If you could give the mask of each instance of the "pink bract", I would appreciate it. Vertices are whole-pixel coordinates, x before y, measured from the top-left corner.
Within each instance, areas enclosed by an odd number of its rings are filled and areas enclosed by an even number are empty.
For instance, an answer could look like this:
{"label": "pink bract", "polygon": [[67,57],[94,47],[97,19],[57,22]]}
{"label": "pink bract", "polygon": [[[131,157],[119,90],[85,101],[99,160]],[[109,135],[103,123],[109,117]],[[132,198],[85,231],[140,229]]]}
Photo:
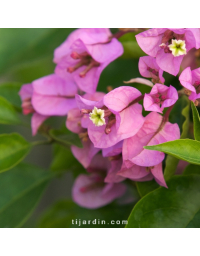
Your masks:
{"label": "pink bract", "polygon": [[36,80],[32,82],[33,88],[32,104],[35,110],[42,115],[57,116],[62,116],[67,114],[69,110],[74,108],[76,107],[75,94],[77,93],[77,89],[76,85],[73,81],[72,79],[66,80],[65,80],[54,74],[49,75]]}
{"label": "pink bract", "polygon": [[165,81],[165,79],[163,77],[163,70],[159,68],[159,67],[156,62],[156,59],[154,57],[148,56],[142,56],[144,57],[140,57],[138,66],[140,74],[144,77],[151,78],[157,81],[158,82],[164,83]]}
{"label": "pink bract", "polygon": [[124,184],[114,183],[105,183],[104,178],[107,172],[108,168],[108,164],[107,160],[100,155],[96,155],[93,159],[91,164],[88,169],[90,170],[90,175],[79,175],[75,181],[72,190],[72,196],[74,201],[81,206],[92,209],[98,208],[103,206],[111,202],[115,199],[121,197],[126,191],[126,187]]}
{"label": "pink bract", "polygon": [[86,168],[90,165],[92,158],[101,150],[99,149],[94,147],[93,143],[88,139],[87,141],[83,141],[82,144],[83,144],[83,148],[80,148],[74,145],[71,146],[71,149],[74,156],[84,167],[85,168]]}
{"label": "pink bract", "polygon": [[[22,103],[23,113],[26,114],[33,113],[33,115],[31,119],[31,121],[32,135],[36,135],[37,132],[40,125],[50,116],[46,115],[42,115],[36,112],[36,111],[33,107],[31,103],[31,101],[33,93],[33,88],[32,84],[26,84],[22,86],[19,92],[20,98],[21,96]],[[25,106],[23,106],[24,102],[25,104]]]}
{"label": "pink bract", "polygon": [[166,182],[165,182],[163,173],[162,168],[162,162],[157,165],[156,164],[153,168],[149,168],[137,165],[132,165],[132,167],[128,168],[127,169],[125,165],[123,165],[121,169],[118,173],[118,175],[128,178],[135,181],[140,181],[140,182],[144,181],[148,181],[153,179],[154,178],[155,180],[159,185],[167,188]]}
{"label": "pink bract", "polygon": [[157,112],[162,113],[163,109],[167,107],[172,106],[178,99],[178,93],[176,89],[172,86],[170,85],[169,87],[161,84],[155,84],[149,94],[145,94],[144,101],[144,107],[146,111],[153,111]]}
{"label": "pink bract", "polygon": [[132,136],[137,133],[143,124],[144,120],[142,113],[142,106],[137,103],[132,102],[142,94],[138,90],[132,87],[126,86],[122,86],[113,90],[104,96],[102,100],[98,101],[89,101],[78,95],[76,95],[77,104],[80,110],[85,109],[91,111],[95,107],[100,108],[106,107],[114,116],[115,123],[110,127],[111,131],[107,134],[104,132],[108,124],[109,126],[109,120],[107,116],[105,119],[107,124],[100,126],[95,126],[91,120],[88,126],[88,134],[95,147],[101,148],[105,148],[110,147],[114,145],[120,141],[124,139]]}
{"label": "pink bract", "polygon": [[[136,35],[136,39],[139,45],[145,53],[151,56],[156,58],[156,62],[161,69],[175,76],[178,74],[182,60],[183,60],[184,55],[179,56],[175,56],[169,51],[168,46],[170,40],[175,38],[178,40],[180,39],[185,41],[186,46],[186,50],[188,53],[190,49],[194,48],[199,49],[200,47],[200,29],[196,28],[189,28],[185,29],[181,28],[180,29],[162,28],[153,28]],[[161,44],[165,44],[168,51],[164,52],[166,50],[161,47]]]}
{"label": "pink bract", "polygon": [[62,45],[55,50],[55,54],[54,61],[57,65],[55,71],[56,74],[64,78],[64,80],[67,75],[67,70],[71,73],[74,80],[77,84],[80,90],[89,93],[94,93],[96,89],[101,73],[106,66],[111,62],[123,54],[123,48],[120,42],[116,39],[111,37],[112,35],[109,29],[78,29],[70,35]]}
{"label": "pink bract", "polygon": [[194,101],[199,98],[200,98],[200,68],[198,68],[193,70],[192,71],[190,67],[187,67],[181,74],[179,78],[180,82],[184,87],[190,91],[191,91],[191,93],[189,97],[190,100]]}
{"label": "pink bract", "polygon": [[141,166],[147,167],[151,167],[156,165],[162,162],[164,158],[165,154],[162,152],[144,149],[143,147],[149,145],[155,145],[169,141],[172,141],[180,138],[180,131],[178,125],[167,122],[163,125],[162,124],[163,117],[159,114],[155,112],[152,112],[145,117],[145,121],[142,127],[137,134],[130,138],[124,140],[122,154],[123,152],[123,161],[127,168],[130,168],[134,164]]}

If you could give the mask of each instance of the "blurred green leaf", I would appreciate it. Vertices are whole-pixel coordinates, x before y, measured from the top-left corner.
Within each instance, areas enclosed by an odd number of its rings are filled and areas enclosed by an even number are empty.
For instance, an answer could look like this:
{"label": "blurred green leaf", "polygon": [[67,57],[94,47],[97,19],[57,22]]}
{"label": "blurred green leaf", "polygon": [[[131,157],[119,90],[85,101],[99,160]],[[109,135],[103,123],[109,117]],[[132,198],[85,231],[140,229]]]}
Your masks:
{"label": "blurred green leaf", "polygon": [[133,32],[129,32],[131,33],[127,33],[120,37],[119,40],[121,42],[131,42],[129,41],[133,42],[136,42],[136,37],[135,36],[139,33]]}
{"label": "blurred green leaf", "polygon": [[64,126],[64,130],[62,127],[62,130],[55,130],[51,129],[49,133],[52,138],[56,141],[63,144],[64,145],[68,146],[75,145],[78,147],[82,148],[83,146],[79,137],[78,134],[73,133],[70,131],[65,127]]}
{"label": "blurred green leaf", "polygon": [[8,172],[2,173],[0,175],[0,228],[11,228],[18,227],[22,226],[27,219],[30,215],[36,206],[44,190],[52,177],[52,174],[39,168],[29,164],[21,163]]}
{"label": "blurred green leaf", "polygon": [[122,42],[122,44],[124,48],[124,52],[122,56],[120,57],[124,59],[138,58],[142,56],[145,56],[146,55],[143,51],[139,46],[137,42],[135,41],[128,41],[126,42]]}
{"label": "blurred green leaf", "polygon": [[[43,28],[36,28],[32,29],[22,28],[16,28],[4,29],[0,28],[0,56],[1,54],[0,67],[1,73],[3,73],[7,70],[13,68],[13,66],[17,65],[21,63],[29,62],[42,57],[50,55],[53,57],[53,50],[61,44],[74,29],[65,29]],[[13,45],[13,39],[15,43]]]}
{"label": "blurred green leaf", "polygon": [[183,173],[185,175],[192,174],[196,174],[200,175],[200,166],[199,165],[189,164],[185,169]]}
{"label": "blurred green leaf", "polygon": [[[190,102],[186,96],[182,96],[176,103],[171,112],[169,117],[169,121],[173,123],[177,122],[179,126],[181,133],[181,137],[179,138],[183,139],[187,137],[189,129],[190,117]],[[167,180],[172,177],[175,174],[179,161],[180,160],[172,156],[168,155],[166,158],[164,174],[165,179]]]}
{"label": "blurred green leaf", "polygon": [[190,102],[187,98],[187,105],[183,108],[181,113],[183,117],[184,116],[185,117],[185,121],[183,121],[183,123],[181,127],[183,128],[179,130],[182,132],[181,133],[181,137],[179,138],[183,139],[187,138],[189,129],[190,119]]}
{"label": "blurred green leaf", "polygon": [[53,53],[55,49],[61,44],[74,29],[35,28],[30,29],[22,28],[14,29],[0,29],[0,53],[1,57],[0,62],[0,76],[3,81],[19,81],[23,83],[27,83],[38,78],[42,76],[47,75],[53,72],[55,65],[52,61],[53,59]]}
{"label": "blurred green leaf", "polygon": [[19,110],[21,110],[21,100],[19,94],[18,94],[21,87],[21,84],[19,83],[9,82],[11,83],[4,83],[0,85],[0,96],[4,97],[6,100],[10,102],[13,106]]}
{"label": "blurred green leaf", "polygon": [[46,57],[39,60],[36,60],[29,63],[24,63],[20,64],[11,70],[10,69],[8,73],[6,73],[5,78],[6,81],[19,81],[23,84],[30,83],[35,80],[39,78],[50,74],[53,73],[55,66],[52,61],[52,57]]}
{"label": "blurred green leaf", "polygon": [[102,91],[107,92],[106,88],[108,87],[106,86],[113,86],[113,88],[116,88],[124,85],[123,81],[127,81],[135,77],[140,77],[140,74],[138,68],[138,59],[122,59],[118,58],[118,59],[110,63],[103,71],[100,77],[99,83],[97,89],[98,91]]}
{"label": "blurred green leaf", "polygon": [[[184,139],[187,135],[187,134],[189,127],[189,118],[190,102],[186,96],[183,96],[179,98],[172,109],[169,118],[169,122],[173,123],[177,123],[180,129],[181,135]],[[184,128],[184,133],[183,131]]]}
{"label": "blurred green leaf", "polygon": [[155,190],[144,197],[136,204],[132,211],[128,220],[127,228],[182,228],[186,227],[190,228],[194,227],[196,228],[200,228],[200,199],[199,201],[200,193],[200,175],[188,175],[186,176],[175,176],[171,178],[168,182],[168,189],[161,187]]}
{"label": "blurred green leaf", "polygon": [[175,173],[179,162],[180,161],[179,159],[174,157],[175,156],[167,155],[165,164],[164,175],[165,180],[167,180],[172,177]]}
{"label": "blurred green leaf", "polygon": [[68,149],[58,144],[55,144],[53,148],[53,159],[51,165],[51,170],[56,171],[72,171],[73,176],[75,177],[79,175],[81,173],[85,173],[86,171],[84,168],[77,160],[73,155],[70,149]]}
{"label": "blurred green leaf", "polygon": [[121,58],[125,59],[138,58],[142,56],[146,55],[140,47],[137,42],[135,36],[138,33],[128,33],[124,35],[118,40],[122,43],[122,44],[124,48],[124,52]]}
{"label": "blurred green leaf", "polygon": [[194,134],[195,140],[200,141],[200,120],[198,111],[196,107],[192,101],[191,102],[192,109],[193,115],[193,122]]}
{"label": "blurred green leaf", "polygon": [[140,182],[136,182],[136,185],[139,195],[142,197],[154,190],[158,188],[159,187],[158,182],[157,184],[155,180],[150,180],[152,181]]}
{"label": "blurred green leaf", "polygon": [[1,96],[0,97],[0,123],[3,124],[19,124],[20,122],[20,120],[17,114],[17,113],[14,108],[11,104],[10,102],[9,102]]}
{"label": "blurred green leaf", "polygon": [[2,172],[6,171],[10,169],[16,165],[21,161],[24,159],[24,158],[28,153],[31,147],[31,146],[23,137],[16,133],[11,133],[13,134],[1,134],[0,137],[0,172]]}
{"label": "blurred green leaf", "polygon": [[186,139],[178,139],[180,140],[176,140],[160,144],[152,146],[145,146],[144,148],[151,150],[155,150],[163,152],[173,156],[179,159],[185,160],[186,161],[190,163],[200,165],[200,142],[194,140]]}
{"label": "blurred green leaf", "polygon": [[[77,205],[71,201],[61,201],[53,205],[40,220],[38,226],[41,228],[80,228],[78,227],[85,228],[98,228],[96,227],[105,228],[111,227],[114,228],[121,228],[125,226],[125,222],[122,223],[122,221],[126,221],[128,217],[132,207],[130,204],[126,205],[121,205],[111,204],[104,207],[93,210],[94,209],[86,209],[81,207]],[[79,220],[86,221],[86,224],[79,225]],[[113,224],[111,224],[111,220],[114,220],[116,222]],[[101,224],[101,221],[105,221],[105,224]],[[121,221],[118,225],[116,221]],[[88,220],[90,220],[90,224],[88,224]],[[77,219],[77,224],[75,223]]]}

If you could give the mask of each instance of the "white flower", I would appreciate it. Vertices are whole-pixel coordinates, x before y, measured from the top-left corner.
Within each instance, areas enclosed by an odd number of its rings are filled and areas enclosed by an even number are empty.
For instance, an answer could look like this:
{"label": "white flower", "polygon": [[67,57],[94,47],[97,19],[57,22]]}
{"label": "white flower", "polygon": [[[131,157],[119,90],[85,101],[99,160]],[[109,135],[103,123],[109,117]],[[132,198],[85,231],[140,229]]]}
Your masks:
{"label": "white flower", "polygon": [[186,50],[186,45],[184,40],[175,40],[177,39],[173,40],[172,38],[172,44],[171,44],[168,46],[170,50],[171,50],[173,55],[176,57],[176,56],[185,55],[187,53]]}
{"label": "white flower", "polygon": [[96,108],[95,106],[93,110],[89,115],[91,116],[89,117],[90,119],[93,123],[94,124],[96,125],[94,126],[101,126],[105,124],[106,124],[104,116],[104,110]]}

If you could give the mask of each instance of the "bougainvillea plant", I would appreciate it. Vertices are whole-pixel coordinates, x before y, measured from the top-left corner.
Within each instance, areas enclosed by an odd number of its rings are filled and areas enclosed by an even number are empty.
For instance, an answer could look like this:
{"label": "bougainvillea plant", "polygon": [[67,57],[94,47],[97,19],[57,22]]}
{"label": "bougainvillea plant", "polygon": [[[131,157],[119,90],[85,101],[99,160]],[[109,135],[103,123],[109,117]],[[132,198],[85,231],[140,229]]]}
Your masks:
{"label": "bougainvillea plant", "polygon": [[[42,52],[48,52],[48,42],[52,40],[50,49],[55,48],[53,61],[40,59],[38,69],[33,65],[26,69],[26,65],[11,74],[11,78],[0,86],[0,123],[30,126],[32,137],[29,142],[19,133],[2,132],[0,142],[0,227],[22,227],[50,181],[57,179],[63,180],[67,171],[71,173],[70,179],[67,183],[71,191],[71,200],[66,200],[65,195],[45,212],[35,225],[41,227],[125,227],[171,227],[200,227],[200,121],[198,108],[200,104],[200,28],[122,28],[118,29],[96,28],[81,29],[69,30],[55,30],[33,48],[33,54],[37,48],[38,56],[46,57]],[[42,150],[53,147],[53,154],[46,159],[49,163],[49,171],[27,163],[27,156],[31,149],[39,145],[45,145]],[[22,54],[26,64],[34,59],[30,47]],[[21,84],[11,83],[12,75],[17,81]],[[47,68],[54,63],[54,68]],[[9,193],[9,186],[14,188]],[[60,40],[54,40],[57,35]],[[38,161],[33,159],[33,163]]]}

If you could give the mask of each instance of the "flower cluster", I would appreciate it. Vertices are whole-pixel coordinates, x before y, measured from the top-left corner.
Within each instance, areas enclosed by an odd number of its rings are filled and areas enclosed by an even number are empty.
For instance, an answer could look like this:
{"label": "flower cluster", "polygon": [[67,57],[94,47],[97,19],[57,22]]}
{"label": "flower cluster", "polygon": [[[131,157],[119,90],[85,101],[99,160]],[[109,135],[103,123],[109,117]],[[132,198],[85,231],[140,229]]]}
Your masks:
{"label": "flower cluster", "polygon": [[[73,198],[76,203],[87,208],[97,208],[107,204],[116,199],[123,196],[125,202],[130,196],[127,189],[126,179],[140,182],[154,179],[159,185],[167,187],[163,174],[162,165],[165,155],[161,152],[144,149],[146,145],[154,145],[181,138],[178,124],[171,124],[168,119],[171,110],[178,99],[180,93],[171,85],[164,85],[165,81],[163,75],[164,71],[176,76],[179,72],[181,64],[192,50],[200,48],[200,29],[170,29],[164,28],[162,29],[150,29],[136,35],[136,39],[139,45],[148,56],[140,57],[138,66],[141,76],[152,79],[152,83],[148,80],[146,84],[152,86],[150,93],[144,95],[137,89],[131,86],[121,86],[106,93],[96,91],[101,73],[106,66],[123,54],[123,47],[116,35],[111,34],[110,29],[77,29],[54,51],[54,61],[56,65],[54,74],[43,77],[23,86],[20,91],[22,102],[23,114],[32,114],[32,132],[34,136],[43,122],[51,116],[67,116],[66,127],[71,131],[79,135],[83,147],[71,146],[71,150],[74,156],[83,166],[87,170],[87,174],[81,174],[75,180],[72,191]],[[185,92],[197,105],[200,98],[200,68],[191,71],[191,65],[183,70],[179,78],[181,84],[186,88]],[[151,111],[143,115],[143,105],[145,111]]]}

